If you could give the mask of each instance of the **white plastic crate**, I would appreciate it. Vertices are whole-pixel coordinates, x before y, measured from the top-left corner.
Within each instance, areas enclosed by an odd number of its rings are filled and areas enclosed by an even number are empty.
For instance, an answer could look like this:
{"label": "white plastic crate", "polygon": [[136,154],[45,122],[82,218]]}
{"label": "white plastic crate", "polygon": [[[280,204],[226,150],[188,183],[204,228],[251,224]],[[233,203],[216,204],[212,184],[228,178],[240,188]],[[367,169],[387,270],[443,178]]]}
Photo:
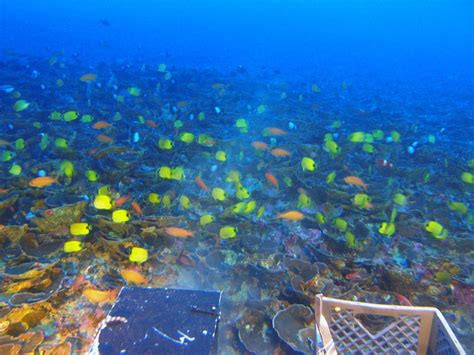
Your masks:
{"label": "white plastic crate", "polygon": [[[346,301],[317,295],[315,302],[316,327],[319,331],[323,344],[317,350],[317,354],[436,354],[443,355],[460,354],[464,355],[465,352],[440,311],[432,307],[411,307],[392,305],[386,305]],[[381,316],[391,317],[389,323],[385,322],[382,329],[369,330],[360,317],[379,317]]]}

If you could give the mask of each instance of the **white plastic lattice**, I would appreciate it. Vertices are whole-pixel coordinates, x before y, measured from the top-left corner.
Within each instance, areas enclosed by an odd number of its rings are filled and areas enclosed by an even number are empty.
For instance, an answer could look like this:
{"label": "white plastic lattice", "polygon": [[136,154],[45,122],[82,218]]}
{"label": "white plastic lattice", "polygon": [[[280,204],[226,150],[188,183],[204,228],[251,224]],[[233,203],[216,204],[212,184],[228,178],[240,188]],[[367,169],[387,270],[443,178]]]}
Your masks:
{"label": "white plastic lattice", "polygon": [[333,310],[331,323],[331,330],[338,352],[345,354],[354,352],[371,353],[393,353],[416,354],[417,346],[417,341],[420,324],[420,317],[414,316],[402,316],[397,318],[390,324],[376,334],[372,334],[356,317],[351,310],[343,310],[337,311]]}
{"label": "white plastic lattice", "polygon": [[457,354],[453,349],[452,342],[451,342],[449,337],[444,330],[442,326],[438,322],[437,327],[436,352],[436,355],[453,355]]}
{"label": "white plastic lattice", "polygon": [[317,295],[315,299],[315,320],[318,332],[322,340],[317,346],[317,353],[333,355],[340,354],[408,354],[465,355],[465,352],[440,311],[431,307],[413,307],[367,303],[341,300]]}

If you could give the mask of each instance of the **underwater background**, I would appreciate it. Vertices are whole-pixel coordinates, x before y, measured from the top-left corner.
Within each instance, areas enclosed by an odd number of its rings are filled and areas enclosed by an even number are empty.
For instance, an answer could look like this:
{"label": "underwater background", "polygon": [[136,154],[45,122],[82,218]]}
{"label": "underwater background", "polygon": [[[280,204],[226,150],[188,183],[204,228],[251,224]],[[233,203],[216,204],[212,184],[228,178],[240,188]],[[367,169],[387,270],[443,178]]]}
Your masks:
{"label": "underwater background", "polygon": [[[311,353],[310,343],[297,335],[311,324],[315,294],[365,302],[439,307],[467,351],[473,349],[474,299],[474,1],[196,1],[51,1],[0,1],[0,353],[43,351],[62,353],[86,351],[123,285],[223,290],[222,315],[219,326],[219,353]],[[372,320],[374,328],[383,326],[383,320]],[[284,323],[285,316],[299,321]]]}

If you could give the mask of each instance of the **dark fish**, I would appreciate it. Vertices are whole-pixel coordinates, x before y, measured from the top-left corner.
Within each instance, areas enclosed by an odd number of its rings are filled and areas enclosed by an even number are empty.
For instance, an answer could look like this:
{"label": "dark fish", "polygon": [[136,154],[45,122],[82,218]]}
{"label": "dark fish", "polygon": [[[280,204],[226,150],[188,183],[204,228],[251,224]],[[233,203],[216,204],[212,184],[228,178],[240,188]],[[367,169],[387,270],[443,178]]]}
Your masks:
{"label": "dark fish", "polygon": [[193,260],[182,252],[181,252],[177,259],[178,263],[181,265],[185,266],[189,266],[194,267],[196,264],[194,260]]}
{"label": "dark fish", "polygon": [[102,25],[106,27],[110,27],[111,25],[111,24],[108,20],[104,19],[100,19],[99,22]]}
{"label": "dark fish", "polygon": [[242,65],[238,65],[236,69],[235,68],[235,72],[239,74],[243,74],[247,73],[247,69],[243,66]]}

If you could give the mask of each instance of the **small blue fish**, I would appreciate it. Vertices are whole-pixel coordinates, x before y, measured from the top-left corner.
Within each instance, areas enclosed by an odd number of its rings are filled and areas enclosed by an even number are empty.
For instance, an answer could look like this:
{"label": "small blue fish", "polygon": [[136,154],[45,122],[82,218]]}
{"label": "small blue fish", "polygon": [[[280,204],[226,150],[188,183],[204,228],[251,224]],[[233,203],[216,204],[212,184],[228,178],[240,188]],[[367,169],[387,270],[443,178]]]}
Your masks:
{"label": "small blue fish", "polygon": [[138,143],[140,139],[140,136],[138,132],[135,132],[133,135],[133,143]]}
{"label": "small blue fish", "polygon": [[14,91],[14,87],[10,85],[0,85],[0,91],[2,91],[7,94],[8,94]]}

